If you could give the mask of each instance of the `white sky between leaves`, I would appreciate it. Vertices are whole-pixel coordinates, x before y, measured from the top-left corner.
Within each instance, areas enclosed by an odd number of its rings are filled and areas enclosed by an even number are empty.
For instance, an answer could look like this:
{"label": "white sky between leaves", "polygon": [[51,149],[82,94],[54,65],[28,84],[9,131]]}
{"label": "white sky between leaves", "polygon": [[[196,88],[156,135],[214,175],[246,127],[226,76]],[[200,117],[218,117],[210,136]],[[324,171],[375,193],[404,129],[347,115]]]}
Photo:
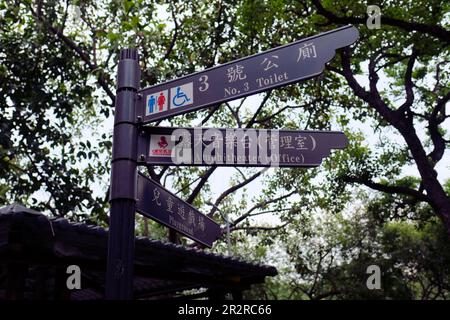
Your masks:
{"label": "white sky between leaves", "polygon": [[[364,143],[373,150],[380,141],[380,139],[387,138],[402,145],[405,144],[403,139],[394,129],[390,129],[389,135],[385,133],[381,136],[373,133],[370,123],[362,123],[358,121],[351,120],[349,125],[352,129],[361,131],[364,135]],[[208,181],[211,187],[212,202],[225,190],[231,186],[230,180],[236,173],[235,169],[227,167],[218,167]],[[83,133],[83,137],[88,137],[101,136],[102,133],[111,133],[113,130],[113,117],[111,116],[99,123],[98,131],[93,133],[91,129],[84,129]],[[447,149],[443,158],[436,167],[438,174],[438,179],[442,183],[450,178],[450,155]],[[264,185],[262,183],[261,178],[259,178],[247,185],[245,193],[246,198],[250,200],[259,196]],[[103,196],[108,185],[109,179],[107,175],[103,177],[99,177],[98,181],[92,185],[93,195]],[[247,97],[243,107],[250,111],[255,111],[262,99],[263,94],[258,94],[253,96]],[[164,21],[173,29],[173,24],[169,15],[166,11],[166,5],[158,6],[158,12],[157,17]],[[277,223],[278,219],[274,216],[269,214],[259,216],[253,220],[257,224],[266,222],[273,224]],[[415,165],[403,167],[401,176],[419,176],[417,169]],[[365,74],[356,76],[361,85],[368,87],[367,68]],[[386,88],[389,85],[384,75],[380,74],[379,90]],[[244,194],[242,189],[232,195],[235,202],[238,202]],[[424,142],[425,132],[425,127],[417,131],[420,137]],[[445,121],[442,126],[446,130],[450,130],[450,121]],[[272,168],[263,175],[269,174],[274,170],[288,170],[281,168]],[[231,106],[237,106],[241,100],[230,101]],[[40,198],[47,198],[44,192],[39,192],[37,196]],[[171,188],[171,182],[169,178],[167,187],[173,191],[178,191]],[[88,160],[80,162],[80,167],[84,167]],[[105,94],[99,89],[98,96],[105,96]],[[209,207],[202,208],[205,213],[211,208]],[[339,130],[342,128],[334,127],[331,130]],[[168,125],[168,122],[164,123],[160,125]],[[433,81],[431,78],[426,81]],[[199,119],[194,124],[199,123]],[[291,198],[294,200],[295,196]]]}

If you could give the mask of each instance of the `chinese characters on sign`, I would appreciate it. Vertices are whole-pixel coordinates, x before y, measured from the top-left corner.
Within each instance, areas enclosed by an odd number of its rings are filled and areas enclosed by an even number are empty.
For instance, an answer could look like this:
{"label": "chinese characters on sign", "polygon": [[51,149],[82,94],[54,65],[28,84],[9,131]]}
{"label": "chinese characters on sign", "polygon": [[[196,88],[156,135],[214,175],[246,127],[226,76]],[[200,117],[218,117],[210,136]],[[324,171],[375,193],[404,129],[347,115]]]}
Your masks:
{"label": "chinese characters on sign", "polygon": [[[260,53],[144,89],[138,90],[137,116],[141,125],[163,119],[293,83],[319,75],[338,49],[354,43],[358,37],[358,30],[352,26],[345,26]],[[331,150],[345,148],[348,139],[340,132],[237,129],[210,129],[142,127],[138,139],[138,163],[149,165],[190,165],[311,167],[320,165],[322,159],[330,154]],[[138,211],[195,240],[210,246],[220,233],[218,225],[189,205],[154,182],[138,174]]]}
{"label": "chinese characters on sign", "polygon": [[[332,149],[343,149],[347,144],[347,139],[342,132],[322,131],[259,130],[253,129],[224,129],[155,127],[144,129],[138,141],[138,152],[143,155],[140,161],[150,165],[162,164],[175,165],[209,165],[232,166],[310,167],[320,165],[323,158],[329,155]],[[151,141],[163,135],[171,142],[171,149],[166,156],[154,155]]]}
{"label": "chinese characters on sign", "polygon": [[247,78],[246,74],[244,72],[244,67],[241,65],[236,65],[236,66],[228,68],[227,70],[227,74],[226,75],[228,79],[228,82],[235,82],[238,80],[243,80]]}
{"label": "chinese characters on sign", "polygon": [[264,71],[267,71],[273,68],[278,68],[278,64],[277,64],[271,60],[276,59],[280,58],[276,55],[273,55],[269,58],[265,57],[261,65],[264,65]]}
{"label": "chinese characters on sign", "polygon": [[[223,232],[217,223],[152,180],[138,172],[136,181],[136,160],[130,158],[135,152],[135,137],[129,150],[124,147],[124,139],[136,136],[136,130],[139,126],[137,163],[141,165],[203,165],[312,167],[320,165],[323,158],[329,155],[332,149],[344,148],[348,142],[344,134],[336,132],[238,129],[207,129],[146,127],[142,125],[211,106],[290,84],[316,76],[323,72],[326,63],[334,56],[336,49],[351,45],[359,38],[358,29],[349,25],[263,52],[160,84],[139,90],[139,67],[137,50],[127,49],[121,51],[119,65],[115,120],[115,127],[126,119],[127,125],[118,130],[114,130],[113,149],[119,148],[119,152],[113,152],[110,195],[111,203],[111,227],[109,232],[106,297],[130,299],[133,295],[133,261],[124,248],[134,250],[134,203],[136,211],[210,248]],[[123,271],[123,276],[117,277],[117,266]],[[134,181],[138,186],[135,195]],[[122,154],[130,155],[121,159]],[[136,113],[133,107],[136,101]],[[128,119],[135,116],[135,121]]]}
{"label": "chinese characters on sign", "polygon": [[211,219],[201,213],[189,204],[177,197],[167,190],[152,180],[138,172],[137,187],[137,195],[136,210],[140,213],[160,223],[181,233],[188,237],[211,248],[213,242],[218,239],[221,233],[220,226]]}
{"label": "chinese characters on sign", "polygon": [[240,59],[158,85],[143,89],[139,91],[143,98],[139,108],[143,123],[151,122],[213,105],[293,83],[319,75],[323,70],[326,63],[335,55],[335,50],[350,45],[358,39],[358,30],[352,26],[346,26],[304,39],[251,56]]}
{"label": "chinese characters on sign", "polygon": [[299,47],[299,54],[297,60],[298,63],[301,60],[303,60],[311,58],[317,58],[316,48],[314,44],[312,42],[310,43],[304,44],[303,46]]}

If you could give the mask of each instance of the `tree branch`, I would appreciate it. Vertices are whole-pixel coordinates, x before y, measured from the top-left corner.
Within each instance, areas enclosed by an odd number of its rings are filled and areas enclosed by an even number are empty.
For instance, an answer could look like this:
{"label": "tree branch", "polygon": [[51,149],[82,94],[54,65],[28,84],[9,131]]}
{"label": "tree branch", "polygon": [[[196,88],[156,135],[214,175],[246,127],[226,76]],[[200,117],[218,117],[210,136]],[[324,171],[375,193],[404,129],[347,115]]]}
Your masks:
{"label": "tree branch", "polygon": [[314,273],[314,278],[313,283],[309,291],[309,295],[312,296],[313,296],[319,275],[320,269],[321,271],[322,263],[323,259],[331,252],[331,249],[329,249],[323,254],[322,255],[322,250],[319,251],[319,260],[317,264],[316,269]]}
{"label": "tree branch", "polygon": [[229,110],[233,116],[237,124],[238,128],[240,128],[242,127],[242,123],[239,117],[238,110],[234,110],[228,102],[225,103],[226,106]]}
{"label": "tree branch", "polygon": [[217,167],[218,166],[212,166],[202,175],[201,179],[187,199],[186,202],[192,204],[195,199],[200,192],[202,188]]}
{"label": "tree branch", "polygon": [[[287,222],[282,225],[277,226],[273,227],[253,226],[255,227],[236,227],[230,228],[230,232],[236,231],[239,230],[252,230],[269,231],[278,230],[283,228],[291,222]],[[226,229],[222,231],[223,234],[226,233]]]}
{"label": "tree branch", "polygon": [[[77,53],[82,60],[86,63],[91,72],[97,71],[101,69],[100,67],[90,60],[89,56],[72,40],[63,34],[63,32],[57,29],[50,24],[42,15],[38,9],[36,13],[30,6],[30,9],[34,17],[51,32],[66,45]],[[115,99],[115,96],[109,87],[105,80],[103,75],[103,71],[97,72],[97,80],[99,84],[114,103]]]}
{"label": "tree branch", "polygon": [[332,290],[330,291],[316,295],[312,300],[321,300],[327,298],[331,296],[334,296],[342,293],[341,291],[337,290]]}
{"label": "tree branch", "polygon": [[413,197],[421,201],[425,202],[430,203],[431,201],[428,196],[416,190],[407,187],[397,186],[393,186],[377,183],[370,180],[364,179],[359,177],[349,176],[345,176],[344,181],[352,183],[362,184],[372,189],[383,192],[391,194],[399,194],[408,195]]}
{"label": "tree branch", "polygon": [[171,41],[162,60],[164,60],[168,59],[168,58],[172,52],[176,42],[178,35],[179,25],[177,21],[173,6],[171,6],[171,12],[172,18],[174,22],[175,27],[174,29],[174,33],[172,37]]}
{"label": "tree branch", "polygon": [[288,109],[295,109],[302,108],[306,108],[313,104],[314,104],[319,101],[319,99],[315,99],[309,103],[303,104],[304,105],[290,106],[286,106],[280,109],[276,112],[264,118],[260,119],[254,120],[254,123],[262,123],[266,122],[281,113]]}
{"label": "tree branch", "polygon": [[446,118],[445,113],[445,107],[447,103],[450,99],[450,90],[447,94],[437,101],[437,103],[432,112],[430,116],[430,119],[437,119],[438,114],[441,113],[443,114],[442,121],[438,122],[441,123]]}
{"label": "tree branch", "polygon": [[251,216],[251,213],[255,210],[263,207],[267,205],[287,198],[297,192],[297,190],[295,190],[285,195],[280,196],[276,198],[271,199],[257,204],[251,208],[244,214],[231,223],[232,226],[234,226]]}
{"label": "tree branch", "polygon": [[366,102],[380,113],[380,115],[397,128],[400,123],[402,118],[398,116],[384,103],[379,94],[376,85],[378,80],[378,76],[375,71],[375,61],[373,57],[369,64],[369,72],[370,88],[370,92],[366,91],[357,81],[353,74],[351,69],[350,58],[350,52],[348,47],[341,52],[342,74],[345,78],[353,91],[357,96]]}
{"label": "tree branch", "polygon": [[[439,124],[445,120],[445,104],[449,101],[450,97],[450,90],[447,94],[438,101],[431,114],[428,121],[428,128],[430,135],[432,141],[434,146],[433,150],[427,155],[433,162],[433,166],[440,160],[441,160],[445,152],[446,146],[446,141],[439,130]],[[443,113],[443,117],[438,118],[439,113]]]}
{"label": "tree branch", "polygon": [[414,95],[413,88],[412,75],[413,67],[417,57],[418,53],[415,47],[414,48],[413,46],[411,55],[408,60],[407,65],[406,71],[404,77],[404,85],[406,94],[406,98],[404,103],[399,107],[398,112],[403,112],[410,108],[412,105],[414,101]]}
{"label": "tree branch", "polygon": [[435,75],[436,83],[434,88],[432,92],[435,93],[437,93],[441,88],[440,79],[441,81],[441,66],[446,64],[450,62],[449,60],[443,60],[445,61],[440,61],[436,66],[436,71]]}
{"label": "tree branch", "polygon": [[182,192],[189,188],[190,186],[202,178],[200,177],[198,177],[192,181],[185,186],[180,189],[174,193],[176,194],[174,195],[177,195]]}
{"label": "tree branch", "polygon": [[250,128],[254,124],[259,113],[261,111],[265,104],[268,100],[271,94],[272,90],[268,91],[267,92],[259,106],[255,113],[253,115],[251,119],[247,123],[246,128]]}
{"label": "tree branch", "polygon": [[[411,22],[401,20],[383,15],[382,18],[382,23],[386,25],[398,27],[408,32],[415,31],[422,33],[426,33],[432,36],[437,38],[445,43],[450,43],[450,32],[440,26],[436,25],[429,25],[421,23]],[[345,16],[341,17],[328,10],[324,8],[319,0],[312,0],[312,2],[316,8],[318,13],[326,17],[326,18],[334,23],[341,24],[361,24],[365,25],[368,17],[366,13],[363,17]]]}
{"label": "tree branch", "polygon": [[224,28],[224,24],[221,24],[222,17],[225,13],[225,8],[224,4],[220,1],[218,5],[219,5],[219,7],[216,20],[217,28],[215,28],[214,36],[214,40],[212,40],[212,44],[214,47],[213,55],[212,58],[211,63],[213,66],[216,57],[217,55],[221,40],[221,36],[223,32]]}
{"label": "tree branch", "polygon": [[249,183],[254,180],[267,170],[267,168],[264,168],[248,178],[237,184],[224,191],[216,200],[213,207],[212,208],[208,214],[209,217],[212,217],[221,201],[229,195],[235,191],[243,187]]}
{"label": "tree branch", "polygon": [[214,114],[219,108],[220,106],[220,104],[217,104],[209,108],[209,111],[206,117],[203,119],[202,120],[198,126],[203,126]]}

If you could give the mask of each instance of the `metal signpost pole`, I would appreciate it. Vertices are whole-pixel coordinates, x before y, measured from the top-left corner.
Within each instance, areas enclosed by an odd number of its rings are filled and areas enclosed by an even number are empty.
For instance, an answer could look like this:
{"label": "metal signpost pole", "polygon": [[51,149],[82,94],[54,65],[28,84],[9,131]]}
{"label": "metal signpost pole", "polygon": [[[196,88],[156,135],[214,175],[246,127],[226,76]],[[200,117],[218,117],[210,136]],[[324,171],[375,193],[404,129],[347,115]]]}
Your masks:
{"label": "metal signpost pole", "polygon": [[137,158],[137,134],[135,108],[140,79],[140,72],[138,60],[138,54],[136,49],[125,49],[121,51],[118,69],[114,127],[110,193],[110,201],[111,207],[110,212],[106,283],[106,299],[123,300],[133,299],[133,281],[134,247],[135,238],[134,232],[136,201]]}

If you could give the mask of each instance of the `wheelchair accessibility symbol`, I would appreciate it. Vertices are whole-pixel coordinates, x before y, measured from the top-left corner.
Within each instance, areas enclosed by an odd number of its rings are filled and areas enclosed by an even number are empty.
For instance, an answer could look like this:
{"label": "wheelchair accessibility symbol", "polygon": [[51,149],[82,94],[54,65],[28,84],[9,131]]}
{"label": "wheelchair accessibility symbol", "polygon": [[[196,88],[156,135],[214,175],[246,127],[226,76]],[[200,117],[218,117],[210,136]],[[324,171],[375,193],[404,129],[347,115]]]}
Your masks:
{"label": "wheelchair accessibility symbol", "polygon": [[184,106],[191,105],[193,102],[193,83],[191,82],[186,84],[172,88],[170,90],[171,104],[171,108],[183,107]]}

